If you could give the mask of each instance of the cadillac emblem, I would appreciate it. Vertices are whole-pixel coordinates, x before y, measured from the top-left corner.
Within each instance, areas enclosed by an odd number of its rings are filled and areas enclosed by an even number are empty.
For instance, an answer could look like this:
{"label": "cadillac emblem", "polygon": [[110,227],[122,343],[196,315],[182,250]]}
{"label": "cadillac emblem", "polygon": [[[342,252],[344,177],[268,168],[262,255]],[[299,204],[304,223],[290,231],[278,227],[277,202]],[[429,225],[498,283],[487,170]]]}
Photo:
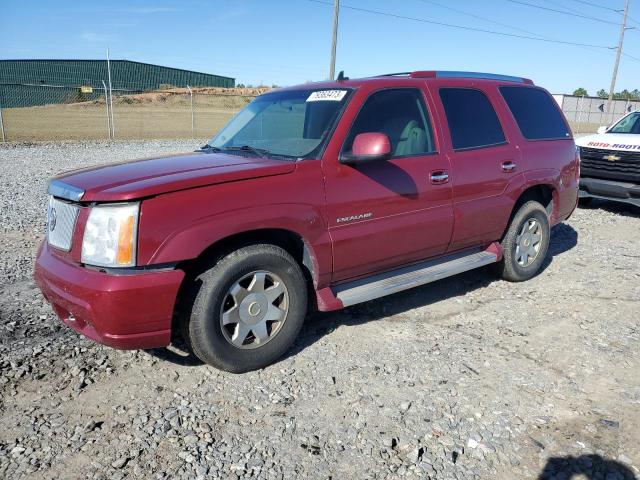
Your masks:
{"label": "cadillac emblem", "polygon": [[53,232],[56,226],[57,220],[57,216],[55,208],[51,208],[49,214],[49,231]]}
{"label": "cadillac emblem", "polygon": [[614,154],[611,154],[604,156],[603,159],[613,162],[617,161],[621,159],[621,157]]}

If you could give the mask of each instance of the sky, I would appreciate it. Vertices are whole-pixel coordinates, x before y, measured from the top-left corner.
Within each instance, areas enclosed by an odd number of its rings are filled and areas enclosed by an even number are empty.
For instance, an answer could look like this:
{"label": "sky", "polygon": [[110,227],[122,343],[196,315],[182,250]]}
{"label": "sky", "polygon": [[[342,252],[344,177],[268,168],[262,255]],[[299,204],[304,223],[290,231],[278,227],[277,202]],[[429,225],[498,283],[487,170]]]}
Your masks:
{"label": "sky", "polygon": [[[108,47],[112,59],[127,59],[234,77],[238,83],[285,86],[328,78],[331,45],[333,0],[157,0],[141,1],[111,0],[100,2],[60,0],[2,0],[0,19],[0,59],[56,58],[67,59],[88,59],[105,58]],[[554,93],[570,93],[578,87],[586,88],[591,95],[602,88],[608,91],[615,59],[615,49],[620,33],[621,14],[610,9],[623,9],[624,0],[341,0],[336,67],[352,78],[392,72],[418,70],[456,70],[489,72],[528,77]],[[640,0],[631,0],[629,29],[625,35],[624,52],[634,57],[622,56],[615,91],[640,89]],[[499,35],[446,26],[441,23],[516,35],[593,45],[604,48],[578,46]],[[374,10],[387,15],[366,12],[358,9]]]}

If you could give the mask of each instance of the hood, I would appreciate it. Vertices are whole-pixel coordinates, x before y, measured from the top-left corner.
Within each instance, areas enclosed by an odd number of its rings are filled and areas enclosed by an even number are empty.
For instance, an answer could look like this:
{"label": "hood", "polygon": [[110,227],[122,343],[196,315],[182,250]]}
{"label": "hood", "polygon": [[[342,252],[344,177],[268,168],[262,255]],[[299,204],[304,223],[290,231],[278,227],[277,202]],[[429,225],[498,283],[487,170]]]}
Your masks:
{"label": "hood", "polygon": [[55,178],[71,188],[84,190],[81,201],[126,201],[185,189],[241,180],[289,173],[295,169],[295,162],[258,157],[199,152],[194,153],[137,160],[129,162],[89,168],[67,172]]}
{"label": "hood", "polygon": [[640,134],[625,134],[605,133],[586,136],[575,139],[576,145],[583,147],[605,149],[625,151],[640,151]]}

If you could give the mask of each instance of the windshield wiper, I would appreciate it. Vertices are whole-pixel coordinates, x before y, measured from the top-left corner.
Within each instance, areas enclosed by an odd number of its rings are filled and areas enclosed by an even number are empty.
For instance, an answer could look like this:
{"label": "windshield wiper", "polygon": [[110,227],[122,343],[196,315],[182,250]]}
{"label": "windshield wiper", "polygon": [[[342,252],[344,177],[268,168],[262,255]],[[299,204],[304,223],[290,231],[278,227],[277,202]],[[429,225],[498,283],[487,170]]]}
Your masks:
{"label": "windshield wiper", "polygon": [[222,150],[218,147],[212,146],[208,144],[204,144],[206,145],[201,146],[199,151],[215,152],[219,152]]}
{"label": "windshield wiper", "polygon": [[259,156],[264,156],[272,154],[269,150],[265,149],[258,148],[248,145],[243,145],[241,146],[232,146],[224,147],[223,151],[224,150],[247,151],[255,154]]}

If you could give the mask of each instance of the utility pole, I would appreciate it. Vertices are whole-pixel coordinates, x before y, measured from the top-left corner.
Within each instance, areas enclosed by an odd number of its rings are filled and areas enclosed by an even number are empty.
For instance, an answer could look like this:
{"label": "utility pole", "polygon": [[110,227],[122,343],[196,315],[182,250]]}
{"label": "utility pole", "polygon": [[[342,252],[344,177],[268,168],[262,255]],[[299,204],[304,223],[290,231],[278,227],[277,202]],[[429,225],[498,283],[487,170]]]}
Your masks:
{"label": "utility pole", "polygon": [[329,80],[333,80],[335,76],[335,62],[336,58],[337,38],[338,27],[339,9],[340,0],[334,0],[333,23],[332,47],[331,50],[331,58],[329,76]]}
{"label": "utility pole", "polygon": [[626,0],[625,3],[623,18],[621,25],[620,36],[618,45],[617,50],[616,57],[610,88],[607,105],[606,111],[609,113],[614,94],[617,75],[620,59],[622,52],[624,36],[628,17],[629,0]]}

